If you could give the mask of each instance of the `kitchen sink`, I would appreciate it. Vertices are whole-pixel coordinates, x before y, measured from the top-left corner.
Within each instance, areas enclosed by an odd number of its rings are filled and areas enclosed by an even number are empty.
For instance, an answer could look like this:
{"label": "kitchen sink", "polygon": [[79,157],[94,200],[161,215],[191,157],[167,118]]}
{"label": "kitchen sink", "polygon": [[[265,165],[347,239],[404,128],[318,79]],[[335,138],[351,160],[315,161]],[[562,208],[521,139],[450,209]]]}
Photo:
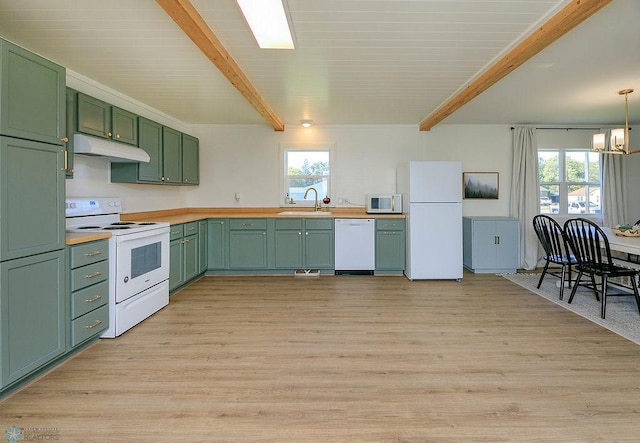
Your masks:
{"label": "kitchen sink", "polygon": [[331,216],[331,212],[319,211],[285,211],[277,214],[277,215],[282,216],[296,216],[300,217],[319,216],[319,217],[326,216]]}

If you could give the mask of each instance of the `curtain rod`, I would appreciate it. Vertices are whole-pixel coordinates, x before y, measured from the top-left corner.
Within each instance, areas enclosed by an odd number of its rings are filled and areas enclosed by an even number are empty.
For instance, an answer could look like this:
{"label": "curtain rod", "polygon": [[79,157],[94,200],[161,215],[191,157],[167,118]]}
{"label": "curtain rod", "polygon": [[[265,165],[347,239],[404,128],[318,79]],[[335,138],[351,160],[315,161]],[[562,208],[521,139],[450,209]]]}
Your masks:
{"label": "curtain rod", "polygon": [[[566,128],[560,127],[537,127],[534,129],[541,130],[567,130],[565,131],[572,130],[600,130],[603,128],[597,127],[598,128],[590,127],[570,127]],[[509,129],[514,130],[515,128],[516,127],[512,127]]]}

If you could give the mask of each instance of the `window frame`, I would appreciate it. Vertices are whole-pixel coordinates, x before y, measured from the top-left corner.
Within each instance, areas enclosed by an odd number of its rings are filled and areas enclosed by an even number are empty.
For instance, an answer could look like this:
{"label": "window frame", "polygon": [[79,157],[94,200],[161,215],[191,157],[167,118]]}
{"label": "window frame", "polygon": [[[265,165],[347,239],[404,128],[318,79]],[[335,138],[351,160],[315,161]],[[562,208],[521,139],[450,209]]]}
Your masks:
{"label": "window frame", "polygon": [[[335,175],[335,145],[330,143],[292,143],[290,144],[280,144],[280,207],[296,207],[313,208],[315,203],[315,197],[305,200],[294,200],[293,204],[284,202],[285,196],[289,191],[289,178],[287,160],[287,154],[292,151],[305,152],[303,151],[316,152],[320,151],[329,153],[329,175],[315,176],[299,176],[302,178],[327,178],[327,191],[326,195],[330,197],[333,189],[333,179]],[[318,194],[318,202],[321,203],[325,195]],[[335,206],[334,202],[328,206]]]}
{"label": "window frame", "polygon": [[[558,213],[546,212],[544,214],[562,218],[569,218],[577,216],[597,220],[602,220],[602,202],[603,198],[602,189],[602,170],[603,164],[602,159],[602,155],[598,154],[599,172],[599,182],[588,181],[590,177],[586,174],[585,181],[579,182],[568,182],[566,176],[566,159],[569,153],[582,153],[589,154],[593,151],[588,148],[551,147],[537,148],[537,157],[538,163],[537,168],[538,178],[540,175],[540,166],[539,161],[541,152],[558,152],[559,181],[555,182],[539,182],[539,186],[558,186]],[[600,212],[579,214],[569,213],[569,189],[573,186],[580,186],[584,187],[597,186],[600,190]],[[543,214],[540,202],[540,196],[538,196],[538,212]]]}

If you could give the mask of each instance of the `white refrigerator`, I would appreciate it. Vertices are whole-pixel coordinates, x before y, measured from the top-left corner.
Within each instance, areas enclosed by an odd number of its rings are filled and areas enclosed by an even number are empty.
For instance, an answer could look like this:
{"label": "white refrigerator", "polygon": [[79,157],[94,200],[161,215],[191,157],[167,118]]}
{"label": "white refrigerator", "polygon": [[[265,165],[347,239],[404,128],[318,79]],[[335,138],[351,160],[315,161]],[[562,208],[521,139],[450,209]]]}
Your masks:
{"label": "white refrigerator", "polygon": [[400,166],[397,170],[397,192],[403,194],[407,222],[405,276],[411,280],[422,279],[461,279],[463,275],[462,187],[462,163],[455,161],[414,161]]}

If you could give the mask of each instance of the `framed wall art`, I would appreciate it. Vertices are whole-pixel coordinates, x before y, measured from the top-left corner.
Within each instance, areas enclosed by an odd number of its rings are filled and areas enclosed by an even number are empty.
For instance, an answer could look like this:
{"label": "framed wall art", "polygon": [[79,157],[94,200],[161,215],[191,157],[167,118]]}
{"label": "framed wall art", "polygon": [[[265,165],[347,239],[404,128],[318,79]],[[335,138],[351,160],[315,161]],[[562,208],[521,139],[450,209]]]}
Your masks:
{"label": "framed wall art", "polygon": [[463,172],[463,181],[464,199],[499,199],[499,172]]}

